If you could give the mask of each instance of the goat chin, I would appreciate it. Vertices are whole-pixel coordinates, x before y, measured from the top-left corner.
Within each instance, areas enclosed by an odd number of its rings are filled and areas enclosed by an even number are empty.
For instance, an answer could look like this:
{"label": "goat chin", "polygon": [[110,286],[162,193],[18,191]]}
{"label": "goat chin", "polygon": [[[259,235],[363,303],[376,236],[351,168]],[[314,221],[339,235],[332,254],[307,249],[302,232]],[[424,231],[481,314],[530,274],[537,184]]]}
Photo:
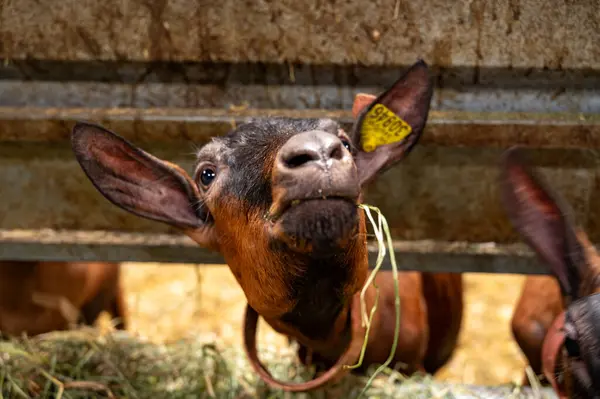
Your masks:
{"label": "goat chin", "polygon": [[285,243],[290,249],[305,253],[310,252],[316,257],[329,254],[333,251],[343,249],[355,235],[358,228],[358,208],[348,201],[339,199],[313,200],[303,202],[287,210],[274,225],[272,231],[272,237]]}

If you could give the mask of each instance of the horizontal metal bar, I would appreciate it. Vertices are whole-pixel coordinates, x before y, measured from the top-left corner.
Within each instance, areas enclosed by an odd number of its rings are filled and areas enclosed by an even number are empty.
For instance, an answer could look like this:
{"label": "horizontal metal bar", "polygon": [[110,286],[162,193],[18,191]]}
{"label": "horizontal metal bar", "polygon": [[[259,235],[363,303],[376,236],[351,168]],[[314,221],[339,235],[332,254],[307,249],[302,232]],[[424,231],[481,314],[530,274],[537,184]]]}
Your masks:
{"label": "horizontal metal bar", "polygon": [[330,63],[375,65],[386,64],[408,64],[421,57],[444,66],[458,65],[569,68],[599,68],[600,59],[596,43],[600,42],[598,7],[595,1],[578,2],[576,6],[561,0],[522,0],[517,3],[507,0],[485,0],[474,3],[469,0],[428,0],[417,3],[391,0],[334,2],[282,0],[257,4],[228,0],[208,3],[171,0],[167,4],[139,0],[80,3],[76,0],[63,0],[59,8],[53,0],[22,0],[0,2],[0,57],[20,59],[85,60],[193,61]]}
{"label": "horizontal metal bar", "polygon": [[[332,118],[338,120],[348,127],[353,121],[349,110],[321,110],[311,109],[303,110],[281,109],[170,109],[164,108],[144,109],[122,108],[51,108],[29,107],[0,107],[0,141],[43,141],[47,142],[68,140],[72,125],[79,120],[97,121],[137,143],[191,141],[201,145],[214,135],[224,134],[237,124],[256,118],[273,117],[312,118]],[[595,149],[600,148],[600,114],[562,113],[520,113],[431,111],[426,131],[421,143],[434,145],[502,148],[517,144],[540,148],[572,148]]]}
{"label": "horizontal metal bar", "polygon": [[[99,82],[57,82],[10,80],[0,80],[0,107],[66,107],[111,108],[120,107],[143,108],[232,108],[243,105],[253,109],[351,109],[355,94],[360,92],[379,93],[393,83],[395,79],[384,85],[351,85],[333,84],[329,85],[273,84],[248,84],[228,83],[224,85],[177,83],[120,84]],[[600,113],[600,80],[595,86],[591,83],[586,90],[559,88],[490,88],[472,87],[454,88],[436,87],[431,104],[432,110],[445,111],[496,112],[565,112]],[[399,77],[396,70],[395,78]]]}
{"label": "horizontal metal bar", "polygon": [[[207,264],[222,264],[224,260],[220,254],[200,248],[187,237],[179,235],[111,232],[103,231],[5,230],[0,230],[0,260],[35,261],[107,261],[120,262],[124,261]],[[393,246],[399,269],[433,272],[506,273],[529,274],[548,274],[547,270],[534,259],[528,249],[520,244],[499,245],[492,243],[436,242],[431,241],[396,241]],[[369,261],[372,268],[375,264],[377,255],[377,244],[369,243]],[[392,266],[387,255],[382,266],[384,270],[390,270]]]}

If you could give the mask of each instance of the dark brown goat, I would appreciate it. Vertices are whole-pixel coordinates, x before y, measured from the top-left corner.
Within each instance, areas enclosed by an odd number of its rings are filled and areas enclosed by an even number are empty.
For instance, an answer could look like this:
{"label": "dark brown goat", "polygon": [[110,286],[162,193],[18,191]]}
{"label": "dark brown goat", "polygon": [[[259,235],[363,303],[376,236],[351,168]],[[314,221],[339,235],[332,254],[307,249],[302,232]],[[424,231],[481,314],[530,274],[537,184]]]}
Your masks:
{"label": "dark brown goat", "polygon": [[[263,379],[274,386],[291,391],[312,389],[341,374],[340,363],[350,364],[356,361],[365,334],[360,322],[358,297],[368,275],[365,214],[356,207],[362,200],[362,187],[408,154],[416,143],[426,123],[432,94],[432,84],[427,65],[419,60],[388,90],[378,97],[359,96],[353,109],[359,118],[349,136],[334,120],[265,119],[242,125],[224,137],[216,138],[199,150],[193,179],[177,166],[156,158],[102,127],[81,123],[75,126],[72,137],[74,153],[86,174],[101,193],[114,204],[137,215],[177,226],[203,247],[220,251],[247,297],[246,344],[252,363]],[[393,361],[405,363],[407,372],[423,370],[434,373],[449,359],[456,345],[462,318],[462,279],[461,275],[400,272],[401,324],[399,344]],[[300,357],[317,360],[326,367],[339,364],[323,376],[309,383],[287,384],[274,381],[256,358],[255,336],[258,314],[276,330],[296,340],[302,345]],[[395,324],[394,289],[390,272],[379,274],[380,299],[369,340],[364,366],[384,362],[391,351]],[[367,309],[373,305],[376,292],[372,286],[367,291]],[[367,149],[361,132],[367,132],[369,144]]]}
{"label": "dark brown goat", "polygon": [[17,336],[25,333],[30,336],[58,330],[68,329],[72,324],[82,321],[91,326],[102,311],[108,311],[113,317],[118,318],[116,328],[125,329],[127,323],[125,309],[125,304],[120,285],[120,265],[111,263],[23,262],[1,261],[0,266],[0,333],[9,336]]}
{"label": "dark brown goat", "polygon": [[571,218],[571,210],[547,185],[545,181],[529,167],[517,148],[511,148],[505,155],[502,167],[501,190],[503,201],[511,221],[526,242],[549,268],[554,276],[529,276],[526,280],[512,320],[512,328],[515,339],[528,360],[534,372],[544,375],[561,398],[600,398],[600,293],[600,258],[584,232],[575,226]]}

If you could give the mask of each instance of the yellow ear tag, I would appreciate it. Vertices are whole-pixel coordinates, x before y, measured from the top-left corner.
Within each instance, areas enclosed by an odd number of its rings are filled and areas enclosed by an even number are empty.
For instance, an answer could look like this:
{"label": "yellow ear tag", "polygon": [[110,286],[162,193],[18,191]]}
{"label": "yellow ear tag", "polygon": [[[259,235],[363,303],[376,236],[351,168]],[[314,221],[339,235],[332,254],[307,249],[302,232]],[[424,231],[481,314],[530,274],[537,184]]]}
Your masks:
{"label": "yellow ear tag", "polygon": [[362,147],[365,152],[372,152],[379,146],[398,142],[402,140],[411,133],[412,129],[407,123],[382,104],[378,103],[370,110],[364,118],[361,129],[361,137]]}

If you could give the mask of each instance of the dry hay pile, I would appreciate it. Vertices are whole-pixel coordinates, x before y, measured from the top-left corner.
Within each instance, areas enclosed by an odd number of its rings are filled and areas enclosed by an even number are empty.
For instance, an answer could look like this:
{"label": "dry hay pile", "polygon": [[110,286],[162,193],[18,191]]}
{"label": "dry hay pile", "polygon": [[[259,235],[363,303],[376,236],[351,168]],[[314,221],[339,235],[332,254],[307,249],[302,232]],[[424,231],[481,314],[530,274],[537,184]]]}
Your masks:
{"label": "dry hay pile", "polygon": [[[366,377],[349,376],[330,388],[307,394],[287,394],[270,390],[255,376],[239,347],[221,348],[218,343],[192,338],[165,344],[156,344],[122,331],[101,334],[98,330],[84,328],[65,332],[55,332],[32,338],[14,339],[0,343],[0,397],[5,398],[231,398],[262,397],[266,398],[355,398],[365,385]],[[434,382],[429,376],[407,378],[388,369],[367,391],[366,397],[421,398],[514,398],[539,397],[541,393],[508,386],[501,388],[479,388]],[[281,379],[301,381],[311,377],[310,370],[300,366],[296,359],[294,349],[290,348],[262,350],[261,357],[275,376]]]}

